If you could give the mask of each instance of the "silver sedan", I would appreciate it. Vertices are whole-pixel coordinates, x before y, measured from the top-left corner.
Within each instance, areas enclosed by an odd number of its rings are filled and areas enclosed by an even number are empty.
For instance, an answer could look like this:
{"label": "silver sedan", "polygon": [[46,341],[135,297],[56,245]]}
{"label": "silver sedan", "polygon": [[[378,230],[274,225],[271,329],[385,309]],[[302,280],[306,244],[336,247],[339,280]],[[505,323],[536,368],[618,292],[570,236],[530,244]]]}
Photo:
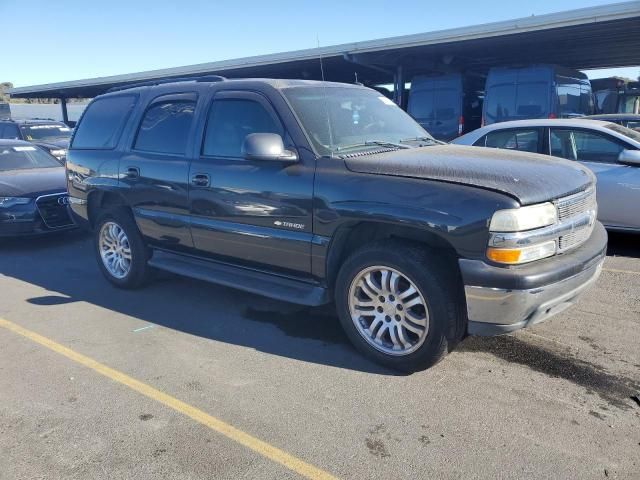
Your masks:
{"label": "silver sedan", "polygon": [[536,119],[496,123],[476,130],[456,139],[451,143],[484,147],[518,150],[560,157],[580,162],[594,172],[598,178],[597,195],[599,208],[598,219],[610,230],[629,231],[640,232],[640,133],[613,123],[593,120],[577,119]]}

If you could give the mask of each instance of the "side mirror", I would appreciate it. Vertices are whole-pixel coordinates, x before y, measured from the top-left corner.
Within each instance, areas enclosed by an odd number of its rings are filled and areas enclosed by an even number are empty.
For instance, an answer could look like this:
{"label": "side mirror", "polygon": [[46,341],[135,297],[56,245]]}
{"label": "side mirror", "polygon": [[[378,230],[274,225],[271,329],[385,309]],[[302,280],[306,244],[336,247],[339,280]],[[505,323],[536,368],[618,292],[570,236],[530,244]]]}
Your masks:
{"label": "side mirror", "polygon": [[281,135],[270,133],[254,133],[246,136],[242,146],[242,152],[245,159],[250,160],[260,160],[284,162],[291,163],[296,162],[298,158],[296,153],[285,149]]}
{"label": "side mirror", "polygon": [[619,154],[618,159],[619,162],[624,164],[636,166],[640,166],[640,150],[631,150],[625,149]]}

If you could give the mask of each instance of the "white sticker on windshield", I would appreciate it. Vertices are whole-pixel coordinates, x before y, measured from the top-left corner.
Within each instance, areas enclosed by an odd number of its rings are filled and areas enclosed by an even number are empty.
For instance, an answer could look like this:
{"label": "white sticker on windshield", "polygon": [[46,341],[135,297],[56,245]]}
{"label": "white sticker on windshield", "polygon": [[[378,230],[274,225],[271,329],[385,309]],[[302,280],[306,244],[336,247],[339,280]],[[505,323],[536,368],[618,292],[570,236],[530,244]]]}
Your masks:
{"label": "white sticker on windshield", "polygon": [[18,152],[25,151],[35,151],[36,149],[35,147],[29,146],[16,146],[18,147],[13,147],[14,151]]}
{"label": "white sticker on windshield", "polygon": [[384,104],[389,105],[395,105],[395,103],[390,99],[384,96],[380,96],[378,97]]}

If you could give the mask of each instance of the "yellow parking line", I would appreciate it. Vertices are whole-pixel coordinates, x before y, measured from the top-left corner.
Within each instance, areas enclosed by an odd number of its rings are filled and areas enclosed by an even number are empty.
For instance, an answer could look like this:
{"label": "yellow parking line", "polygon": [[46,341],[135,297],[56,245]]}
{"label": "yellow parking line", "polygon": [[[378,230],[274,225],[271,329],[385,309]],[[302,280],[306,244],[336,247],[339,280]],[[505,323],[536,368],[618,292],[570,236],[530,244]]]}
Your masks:
{"label": "yellow parking line", "polygon": [[640,271],[636,271],[624,270],[607,268],[603,268],[603,271],[610,272],[618,273],[635,274],[640,275]]}
{"label": "yellow parking line", "polygon": [[122,384],[137,392],[181,413],[238,443],[271,460],[282,465],[295,472],[310,479],[336,479],[332,475],[292,455],[246,433],[221,420],[133,378],[72,350],[54,341],[0,317],[0,326],[10,331],[22,336],[99,373],[114,381]]}

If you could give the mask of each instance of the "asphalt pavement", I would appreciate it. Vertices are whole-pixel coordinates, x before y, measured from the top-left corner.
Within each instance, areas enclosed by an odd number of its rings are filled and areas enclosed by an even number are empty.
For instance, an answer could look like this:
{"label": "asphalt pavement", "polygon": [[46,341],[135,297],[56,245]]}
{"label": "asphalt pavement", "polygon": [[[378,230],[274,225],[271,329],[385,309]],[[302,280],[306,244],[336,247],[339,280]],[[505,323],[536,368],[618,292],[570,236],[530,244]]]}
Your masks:
{"label": "asphalt pavement", "polygon": [[442,362],[428,371],[403,376],[366,361],[348,343],[331,308],[305,308],[167,274],[160,274],[142,291],[121,291],[110,286],[97,269],[89,237],[76,233],[56,237],[0,242],[0,346],[0,479],[197,479],[334,477],[355,479],[504,478],[567,479],[640,478],[640,403],[632,398],[640,393],[640,237],[613,235],[603,275],[579,304],[533,329],[495,338],[468,338]]}

